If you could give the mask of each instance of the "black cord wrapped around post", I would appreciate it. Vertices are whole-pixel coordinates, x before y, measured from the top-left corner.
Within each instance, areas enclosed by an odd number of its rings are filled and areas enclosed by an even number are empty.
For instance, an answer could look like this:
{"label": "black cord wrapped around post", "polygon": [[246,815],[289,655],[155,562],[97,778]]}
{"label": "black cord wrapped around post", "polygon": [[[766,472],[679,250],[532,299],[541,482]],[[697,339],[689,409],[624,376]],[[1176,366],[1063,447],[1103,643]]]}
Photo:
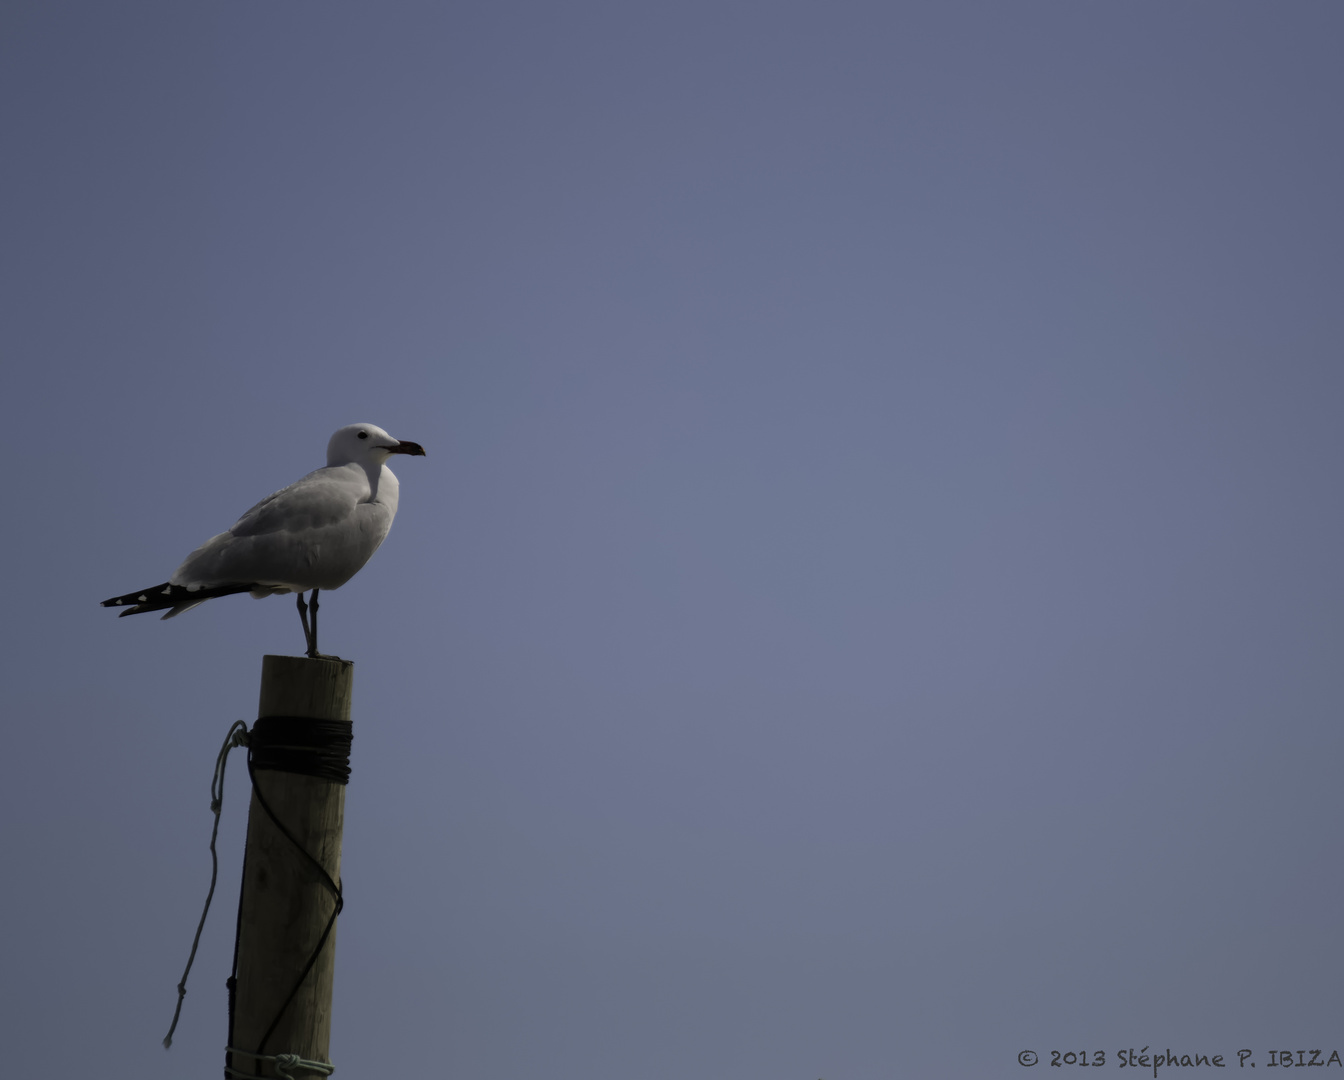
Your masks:
{"label": "black cord wrapped around post", "polygon": [[290,1056],[318,1075],[330,1069],[311,1068],[329,1062],[336,917],[341,907],[340,868],[346,781],[349,777],[350,717],[353,664],[346,661],[267,655],[263,659],[259,715],[250,737],[248,764],[253,783],[239,911],[234,975],[230,982],[230,1009],[226,1077],[279,1077],[276,1058]]}

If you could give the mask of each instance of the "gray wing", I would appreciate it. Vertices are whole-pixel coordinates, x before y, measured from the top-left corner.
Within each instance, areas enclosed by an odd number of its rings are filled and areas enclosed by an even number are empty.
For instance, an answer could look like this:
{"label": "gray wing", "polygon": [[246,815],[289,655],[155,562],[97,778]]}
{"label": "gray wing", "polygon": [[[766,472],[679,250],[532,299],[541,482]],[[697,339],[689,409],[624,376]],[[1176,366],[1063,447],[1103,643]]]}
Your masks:
{"label": "gray wing", "polygon": [[237,537],[263,535],[269,533],[292,533],[338,525],[350,517],[361,497],[368,498],[368,487],[351,481],[354,475],[349,470],[320,469],[267,497],[248,510],[230,529],[229,533]]}
{"label": "gray wing", "polygon": [[172,584],[210,588],[231,583],[250,583],[280,591],[337,588],[359,570],[386,537],[393,516],[390,507],[369,500],[370,490],[362,471],[340,467],[320,469],[261,501],[244,514],[229,531],[214,537],[188,556],[171,578]]}

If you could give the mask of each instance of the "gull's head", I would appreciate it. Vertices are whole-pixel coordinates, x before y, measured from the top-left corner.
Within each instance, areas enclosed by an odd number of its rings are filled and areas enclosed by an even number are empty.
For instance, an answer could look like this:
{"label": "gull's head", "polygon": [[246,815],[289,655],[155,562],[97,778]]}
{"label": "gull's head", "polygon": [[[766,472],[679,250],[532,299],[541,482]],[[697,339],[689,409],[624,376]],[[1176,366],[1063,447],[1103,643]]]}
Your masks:
{"label": "gull's head", "polygon": [[425,456],[425,450],[417,443],[397,440],[376,425],[366,424],[352,424],[335,431],[329,442],[327,452],[327,463],[328,467],[355,463],[381,466],[392,454],[405,454],[415,456]]}

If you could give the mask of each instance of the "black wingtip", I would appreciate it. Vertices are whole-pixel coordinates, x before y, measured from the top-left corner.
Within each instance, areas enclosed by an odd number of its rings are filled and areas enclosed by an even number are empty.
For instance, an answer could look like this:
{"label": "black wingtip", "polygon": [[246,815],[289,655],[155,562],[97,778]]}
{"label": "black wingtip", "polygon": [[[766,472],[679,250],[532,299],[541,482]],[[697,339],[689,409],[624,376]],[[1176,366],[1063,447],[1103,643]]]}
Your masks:
{"label": "black wingtip", "polygon": [[170,609],[186,604],[197,604],[205,600],[254,590],[259,587],[254,583],[235,583],[197,589],[192,589],[166,582],[157,586],[100,602],[103,607],[120,607],[131,605],[119,613],[120,617],[135,614]]}
{"label": "black wingtip", "polygon": [[101,601],[101,607],[125,607],[129,605],[128,610],[120,612],[122,616],[148,610],[154,610],[158,606],[166,606],[175,589],[168,581],[152,587]]}

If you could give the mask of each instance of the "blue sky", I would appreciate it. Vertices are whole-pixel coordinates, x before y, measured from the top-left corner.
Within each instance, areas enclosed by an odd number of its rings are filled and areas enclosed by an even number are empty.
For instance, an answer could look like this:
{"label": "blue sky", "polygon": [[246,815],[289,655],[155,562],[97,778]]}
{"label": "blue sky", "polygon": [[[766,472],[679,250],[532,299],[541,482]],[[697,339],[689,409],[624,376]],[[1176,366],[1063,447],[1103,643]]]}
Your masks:
{"label": "blue sky", "polygon": [[9,406],[8,617],[0,629],[9,723],[0,774],[1,1002],[15,1075],[39,1075],[53,1051],[124,1077],[207,1075],[219,1067],[247,777],[235,762],[221,831],[222,885],[172,1051],[159,1047],[208,878],[209,768],[231,722],[254,717],[262,654],[303,651],[292,603],[226,597],[171,622],[113,618],[97,601],[156,581],[258,499],[319,465],[333,429],[371,421],[429,453],[397,464],[402,506],[388,542],[362,573],[323,601],[323,647],[356,661],[354,772],[348,798],[332,1053],[340,1075],[790,1080],[1026,1076],[1017,1053],[1127,1047],[1210,1053],[1344,1046],[1340,984],[1341,542],[1344,232],[1339,9],[1327,4],[767,4],[11,4],[0,40],[0,105],[7,135],[2,396]]}

